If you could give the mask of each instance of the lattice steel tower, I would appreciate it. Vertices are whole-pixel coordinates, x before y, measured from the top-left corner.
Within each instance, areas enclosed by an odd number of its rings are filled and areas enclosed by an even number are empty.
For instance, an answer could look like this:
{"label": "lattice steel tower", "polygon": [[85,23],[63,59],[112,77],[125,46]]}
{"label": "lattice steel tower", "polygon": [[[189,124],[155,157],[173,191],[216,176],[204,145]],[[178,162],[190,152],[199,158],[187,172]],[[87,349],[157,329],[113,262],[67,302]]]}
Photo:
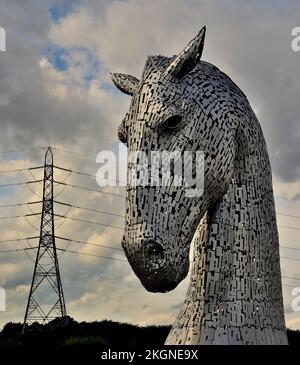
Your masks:
{"label": "lattice steel tower", "polygon": [[27,326],[35,322],[39,322],[44,324],[56,318],[60,318],[59,324],[67,324],[67,315],[59,269],[55,239],[54,221],[53,200],[53,155],[50,146],[46,152],[45,156],[43,190],[43,202],[41,218],[40,234],[39,243],[28,301],[24,320],[23,331],[25,331]]}

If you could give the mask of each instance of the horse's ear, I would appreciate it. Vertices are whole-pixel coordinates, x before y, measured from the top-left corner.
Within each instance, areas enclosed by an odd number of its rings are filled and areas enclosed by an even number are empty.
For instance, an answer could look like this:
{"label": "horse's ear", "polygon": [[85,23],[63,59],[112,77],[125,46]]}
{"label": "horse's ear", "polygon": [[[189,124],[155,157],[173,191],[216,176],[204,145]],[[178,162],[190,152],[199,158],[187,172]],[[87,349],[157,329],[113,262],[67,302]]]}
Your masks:
{"label": "horse's ear", "polygon": [[118,89],[124,93],[132,96],[137,89],[139,82],[139,80],[133,76],[127,74],[117,73],[110,73],[110,76],[113,82]]}
{"label": "horse's ear", "polygon": [[200,60],[203,51],[205,35],[206,31],[205,25],[200,31],[195,38],[191,40],[188,44],[171,63],[167,68],[165,72],[165,76],[170,75],[174,76],[178,78],[182,78],[184,76],[193,69]]}

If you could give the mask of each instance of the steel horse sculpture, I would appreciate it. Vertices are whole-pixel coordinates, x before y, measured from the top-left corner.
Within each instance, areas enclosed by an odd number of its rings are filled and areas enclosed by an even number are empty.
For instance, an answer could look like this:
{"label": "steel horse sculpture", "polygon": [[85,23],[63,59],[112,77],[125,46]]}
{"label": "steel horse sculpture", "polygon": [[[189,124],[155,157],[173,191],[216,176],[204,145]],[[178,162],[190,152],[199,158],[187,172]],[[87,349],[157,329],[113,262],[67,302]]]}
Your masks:
{"label": "steel horse sculpture", "polygon": [[122,245],[133,270],[147,290],[153,292],[166,292],[175,288],[187,275],[189,268],[189,251],[192,240],[194,248],[190,282],[184,303],[165,343],[172,345],[223,344],[288,344],[284,318],[279,249],[271,171],[266,145],[260,125],[245,96],[232,80],[212,64],[200,60],[203,49],[206,27],[176,56],[170,58],[162,56],[148,56],[141,80],[129,75],[117,73],[110,74],[114,84],[123,92],[132,96],[130,107],[118,130],[119,139],[128,146],[128,152],[141,150],[148,154],[153,150],[203,151],[205,155],[204,192],[201,197],[187,197],[183,189],[173,186],[127,186],[125,229]]}

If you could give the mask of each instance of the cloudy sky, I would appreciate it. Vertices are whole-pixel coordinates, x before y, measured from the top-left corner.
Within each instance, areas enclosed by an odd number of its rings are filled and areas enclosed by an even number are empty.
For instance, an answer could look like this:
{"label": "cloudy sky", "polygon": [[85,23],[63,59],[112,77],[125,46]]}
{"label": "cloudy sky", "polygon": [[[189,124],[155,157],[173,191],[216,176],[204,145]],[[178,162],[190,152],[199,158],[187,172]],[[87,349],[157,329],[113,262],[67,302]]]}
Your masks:
{"label": "cloudy sky", "polygon": [[[203,25],[207,26],[206,44],[202,58],[214,64],[230,76],[246,94],[261,123],[268,146],[273,170],[274,187],[282,257],[300,258],[300,252],[286,247],[300,248],[297,229],[286,228],[281,226],[300,227],[300,219],[284,215],[300,216],[300,127],[299,123],[300,67],[300,52],[294,52],[291,47],[293,27],[300,26],[300,3],[296,0],[281,1],[199,0],[87,0],[83,1],[13,0],[0,0],[0,26],[6,29],[8,51],[0,53],[0,151],[0,171],[41,165],[44,151],[37,147],[50,145],[55,147],[54,156],[56,165],[93,174],[97,172],[96,155],[100,150],[116,148],[116,130],[129,105],[130,98],[119,93],[110,83],[108,72],[125,72],[140,77],[146,56],[160,54],[170,56],[178,53]],[[172,323],[184,299],[188,278],[169,294],[153,294],[146,292],[132,272],[127,262],[71,253],[66,253],[59,258],[68,314],[78,320],[100,320],[105,318],[140,324],[159,324]],[[0,284],[7,292],[7,312],[0,312],[0,328],[8,321],[22,321],[31,280],[34,252],[28,251],[28,257],[21,251],[12,253],[0,253]],[[122,229],[97,226],[81,222],[57,219],[57,235],[120,248]],[[58,185],[54,188],[60,201],[117,214],[124,215],[124,201],[123,197],[67,188]],[[1,241],[38,235],[39,217],[28,217],[29,223],[24,218],[0,220]],[[31,185],[31,190],[25,185],[0,189],[1,205],[40,200],[41,183]],[[284,278],[284,297],[287,325],[291,328],[300,328],[300,312],[293,312],[291,308],[293,287],[300,286],[300,281]],[[124,225],[123,218],[72,208],[68,214],[72,217],[120,227]],[[73,242],[68,246],[69,250],[114,258],[124,258],[123,252],[95,246],[82,245]],[[55,171],[57,180],[98,189],[93,178]],[[9,174],[0,173],[0,184],[26,181],[41,178],[42,171],[35,170],[32,177],[28,172]],[[282,258],[282,276],[300,278],[299,261]],[[0,208],[0,217],[30,214],[28,206]],[[25,242],[0,242],[0,250],[21,249],[29,246]],[[123,195],[122,188],[111,188],[105,191]],[[65,248],[67,242],[57,241],[58,247]],[[57,207],[57,212],[63,214],[67,208]],[[39,205],[30,207],[34,212],[39,210]],[[7,153],[20,149],[25,151]]]}

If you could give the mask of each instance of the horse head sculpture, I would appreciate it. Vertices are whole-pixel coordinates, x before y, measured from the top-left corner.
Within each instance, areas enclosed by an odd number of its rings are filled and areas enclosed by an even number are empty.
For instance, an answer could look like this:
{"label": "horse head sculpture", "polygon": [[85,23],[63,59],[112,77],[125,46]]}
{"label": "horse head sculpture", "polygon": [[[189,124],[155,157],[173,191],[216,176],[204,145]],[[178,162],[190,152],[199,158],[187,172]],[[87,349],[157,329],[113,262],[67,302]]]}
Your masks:
{"label": "horse head sculpture", "polygon": [[186,276],[189,270],[189,256],[190,246],[194,237],[194,255],[191,280],[186,299],[166,343],[170,344],[261,343],[287,343],[283,314],[278,243],[270,165],[263,135],[258,122],[244,94],[226,75],[213,65],[201,60],[206,30],[204,26],[198,34],[178,55],[173,57],[153,56],[148,57],[140,80],[130,75],[116,73],[110,74],[114,84],[123,92],[132,96],[130,107],[118,130],[119,140],[127,145],[128,152],[141,151],[152,161],[151,152],[156,151],[204,152],[204,190],[202,194],[193,196],[187,193],[187,185],[176,186],[174,172],[169,177],[170,184],[163,184],[159,173],[157,184],[127,185],[125,231],[122,244],[128,260],[144,287],[151,292],[165,292],[174,289]]}

